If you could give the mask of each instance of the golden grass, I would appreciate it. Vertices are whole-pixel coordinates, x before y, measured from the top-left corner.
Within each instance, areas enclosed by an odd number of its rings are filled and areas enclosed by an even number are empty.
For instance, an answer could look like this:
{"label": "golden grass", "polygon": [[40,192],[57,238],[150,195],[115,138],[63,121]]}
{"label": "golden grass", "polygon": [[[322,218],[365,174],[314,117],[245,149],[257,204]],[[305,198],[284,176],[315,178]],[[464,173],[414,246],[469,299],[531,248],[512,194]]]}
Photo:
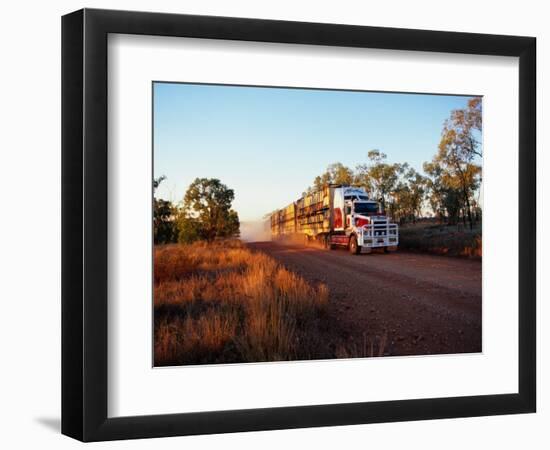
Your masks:
{"label": "golden grass", "polygon": [[335,357],[333,347],[322,337],[326,327],[326,313],[329,296],[328,288],[324,285],[313,286],[297,275],[289,271],[267,255],[249,250],[239,241],[225,241],[211,244],[176,245],[160,246],[155,249],[154,281],[155,339],[154,357],[156,366],[168,365],[268,361],[327,358]]}

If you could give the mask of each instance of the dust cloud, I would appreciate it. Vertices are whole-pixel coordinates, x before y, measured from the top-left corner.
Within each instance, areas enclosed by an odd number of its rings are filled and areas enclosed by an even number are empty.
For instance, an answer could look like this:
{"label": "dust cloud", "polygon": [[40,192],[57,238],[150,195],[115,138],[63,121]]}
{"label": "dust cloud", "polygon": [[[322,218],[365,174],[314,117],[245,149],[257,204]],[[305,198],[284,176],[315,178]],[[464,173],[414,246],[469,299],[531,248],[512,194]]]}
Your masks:
{"label": "dust cloud", "polygon": [[240,223],[240,236],[243,241],[250,242],[254,242],[271,241],[271,234],[269,221],[263,220],[259,220],[257,221],[244,221]]}

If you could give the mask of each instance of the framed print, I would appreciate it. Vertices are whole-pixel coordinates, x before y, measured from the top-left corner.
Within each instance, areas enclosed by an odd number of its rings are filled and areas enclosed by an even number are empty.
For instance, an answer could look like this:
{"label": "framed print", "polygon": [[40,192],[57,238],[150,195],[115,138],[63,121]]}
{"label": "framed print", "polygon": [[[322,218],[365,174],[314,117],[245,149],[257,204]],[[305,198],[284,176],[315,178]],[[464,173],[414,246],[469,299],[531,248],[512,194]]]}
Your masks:
{"label": "framed print", "polygon": [[62,238],[62,433],[84,441],[93,441],[534,412],[536,403],[535,238],[536,199],[535,194],[535,38],[232,18],[81,9],[62,18]]}

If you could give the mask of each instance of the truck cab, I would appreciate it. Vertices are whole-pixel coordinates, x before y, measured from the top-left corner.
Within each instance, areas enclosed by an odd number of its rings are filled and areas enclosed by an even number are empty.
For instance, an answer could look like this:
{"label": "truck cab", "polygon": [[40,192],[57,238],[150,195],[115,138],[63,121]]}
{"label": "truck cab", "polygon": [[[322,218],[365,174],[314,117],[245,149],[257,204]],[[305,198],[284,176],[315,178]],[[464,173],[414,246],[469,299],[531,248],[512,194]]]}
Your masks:
{"label": "truck cab", "polygon": [[[382,248],[386,251],[396,251],[399,241],[397,224],[391,223],[389,219],[381,209],[379,202],[369,199],[368,195],[363,189],[350,187],[341,187],[341,192],[334,192],[334,203],[335,217],[339,216],[337,209],[342,209],[343,220],[341,224],[335,220],[334,231],[341,234],[330,241],[339,246],[346,242],[351,253],[369,253],[374,248]],[[347,238],[343,239],[342,234]]]}

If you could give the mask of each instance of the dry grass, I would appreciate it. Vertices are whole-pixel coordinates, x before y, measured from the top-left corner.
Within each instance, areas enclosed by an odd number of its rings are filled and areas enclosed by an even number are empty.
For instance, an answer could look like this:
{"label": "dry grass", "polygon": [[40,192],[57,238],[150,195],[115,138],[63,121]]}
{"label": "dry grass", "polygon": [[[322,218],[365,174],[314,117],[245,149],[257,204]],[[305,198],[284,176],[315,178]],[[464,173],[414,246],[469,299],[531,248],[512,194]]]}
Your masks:
{"label": "dry grass", "polygon": [[212,244],[176,245],[163,246],[155,248],[154,293],[155,325],[155,366],[169,365],[269,361],[328,358],[335,357],[335,343],[326,339],[328,324],[327,320],[328,290],[325,285],[312,286],[299,276],[289,271],[265,254],[251,251],[238,241],[226,241]]}
{"label": "dry grass", "polygon": [[401,227],[399,231],[399,248],[416,251],[449,256],[454,256],[476,258],[482,258],[482,242],[481,231],[479,228],[471,231],[463,226],[456,226],[434,225],[419,224],[416,226]]}

